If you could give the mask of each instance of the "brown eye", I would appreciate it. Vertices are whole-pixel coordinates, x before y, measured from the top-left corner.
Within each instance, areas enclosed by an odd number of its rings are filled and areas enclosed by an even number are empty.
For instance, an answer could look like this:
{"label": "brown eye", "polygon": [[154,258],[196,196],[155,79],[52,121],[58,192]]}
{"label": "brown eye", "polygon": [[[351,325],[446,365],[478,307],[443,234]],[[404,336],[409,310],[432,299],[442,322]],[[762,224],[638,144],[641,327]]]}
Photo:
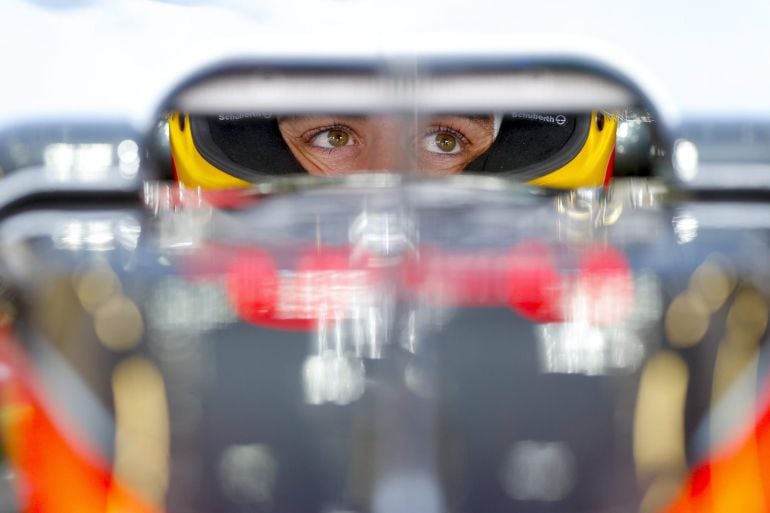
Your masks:
{"label": "brown eye", "polygon": [[339,148],[353,145],[354,141],[349,131],[341,128],[330,128],[317,133],[310,141],[311,145],[320,148]]}
{"label": "brown eye", "polygon": [[452,153],[457,146],[457,141],[456,137],[450,134],[446,133],[437,133],[434,138],[434,144],[435,148],[441,152],[448,153]]}
{"label": "brown eye", "polygon": [[349,140],[349,135],[346,131],[335,129],[327,131],[327,141],[330,146],[335,147],[342,147],[347,145]]}
{"label": "brown eye", "polygon": [[456,146],[457,142],[455,137],[449,134],[444,133],[440,133],[435,135],[435,143],[437,147],[441,150],[445,152],[451,152]]}

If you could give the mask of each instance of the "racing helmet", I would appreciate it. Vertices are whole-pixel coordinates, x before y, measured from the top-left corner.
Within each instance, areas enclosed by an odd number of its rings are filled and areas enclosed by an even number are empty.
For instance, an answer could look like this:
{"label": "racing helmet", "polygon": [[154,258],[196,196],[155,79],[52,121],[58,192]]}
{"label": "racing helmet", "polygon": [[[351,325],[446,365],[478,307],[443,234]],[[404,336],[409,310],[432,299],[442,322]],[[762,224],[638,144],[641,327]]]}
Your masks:
{"label": "racing helmet", "polygon": [[[538,186],[563,189],[606,185],[612,177],[617,121],[613,115],[598,111],[583,114],[509,113],[495,117],[495,132],[492,144],[464,168],[463,173],[511,177]],[[296,158],[279,130],[278,118],[269,114],[239,114],[195,115],[174,111],[168,117],[171,154],[175,178],[186,186],[213,189],[241,188],[273,176],[302,174],[307,172]]]}

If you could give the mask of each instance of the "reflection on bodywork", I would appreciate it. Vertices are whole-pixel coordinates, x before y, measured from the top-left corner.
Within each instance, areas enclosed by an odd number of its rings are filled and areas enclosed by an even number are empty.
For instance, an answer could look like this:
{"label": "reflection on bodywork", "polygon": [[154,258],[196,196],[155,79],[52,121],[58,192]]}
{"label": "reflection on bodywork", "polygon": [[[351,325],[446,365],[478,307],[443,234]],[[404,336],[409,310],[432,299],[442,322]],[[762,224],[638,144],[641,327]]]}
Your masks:
{"label": "reflection on bodywork", "polygon": [[50,177],[56,181],[67,182],[78,181],[85,182],[104,179],[113,163],[113,149],[111,145],[103,144],[91,144],[71,145],[59,143],[49,145],[44,149],[43,156],[45,165]]}
{"label": "reflection on bodywork", "polygon": [[566,444],[558,442],[519,441],[509,449],[501,469],[501,480],[506,492],[518,501],[535,501],[552,502],[564,499],[574,487],[576,481],[574,456]]}
{"label": "reflection on bodywork", "polygon": [[205,332],[235,322],[236,317],[227,295],[227,290],[223,279],[192,283],[182,278],[170,276],[162,279],[149,299],[147,311],[148,321],[154,329],[161,332],[170,331],[176,331]]}
{"label": "reflection on bodywork", "polygon": [[163,503],[169,480],[169,447],[170,439],[168,413],[165,389],[162,376],[158,368],[151,362],[143,358],[133,357],[121,361],[113,372],[112,385],[115,404],[116,430],[114,466],[114,477],[129,486],[152,504],[160,507]]}
{"label": "reflection on bodywork", "polygon": [[238,503],[250,505],[263,505],[270,502],[273,498],[274,488],[277,475],[277,465],[269,447],[263,444],[242,444],[226,447],[221,456],[219,470],[223,488],[228,497]]}
{"label": "reflection on bodywork", "polygon": [[648,360],[643,368],[639,388],[634,419],[634,456],[639,479],[643,482],[654,476],[665,474],[682,477],[686,469],[685,453],[684,412],[689,373],[686,364],[681,357],[671,351],[661,351]]}

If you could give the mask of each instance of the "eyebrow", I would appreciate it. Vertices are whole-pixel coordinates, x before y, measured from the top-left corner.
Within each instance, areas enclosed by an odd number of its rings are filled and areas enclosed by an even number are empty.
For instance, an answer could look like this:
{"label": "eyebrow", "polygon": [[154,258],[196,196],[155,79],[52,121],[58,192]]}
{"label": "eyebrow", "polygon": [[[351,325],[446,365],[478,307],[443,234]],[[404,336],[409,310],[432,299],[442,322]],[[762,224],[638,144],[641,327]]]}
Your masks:
{"label": "eyebrow", "polygon": [[471,121],[477,124],[488,124],[493,122],[494,117],[492,114],[486,115],[469,115],[447,114],[434,115],[434,117],[449,117],[466,119]]}
{"label": "eyebrow", "polygon": [[[433,122],[441,123],[442,118],[446,120],[452,119],[456,120],[455,123],[470,124],[466,129],[471,130],[479,130],[486,132],[494,130],[494,114],[478,114],[474,115],[443,113],[417,113],[410,115],[402,115],[406,120],[410,117],[421,125],[427,125]],[[379,117],[389,115],[380,113],[368,114],[346,114],[340,115],[317,113],[311,114],[294,114],[276,118],[279,124],[286,123],[289,125],[306,122],[310,120],[322,119],[326,120],[330,123],[340,123],[345,124],[348,120],[352,123],[367,123],[371,120],[375,120]],[[297,129],[303,130],[307,128],[300,125]],[[398,112],[391,115],[399,116]]]}
{"label": "eyebrow", "polygon": [[452,118],[468,122],[471,123],[482,130],[488,130],[494,127],[494,115],[490,114],[486,115],[474,115],[452,114],[448,114],[437,114],[425,116],[425,119],[431,119]]}
{"label": "eyebrow", "polygon": [[302,120],[316,118],[340,118],[349,119],[366,120],[371,117],[375,117],[372,115],[357,115],[347,114],[339,115],[341,114],[318,113],[309,113],[307,114],[297,114],[282,116],[276,116],[277,121],[289,121]]}
{"label": "eyebrow", "polygon": [[[313,114],[295,114],[283,116],[277,116],[277,120],[293,120],[324,117],[339,118],[350,118],[364,120],[381,116],[382,114],[358,114],[360,115],[349,114],[311,113]],[[414,116],[417,118],[423,118],[450,117],[467,119],[479,124],[491,122],[495,116],[491,114],[469,115],[446,113],[427,113],[425,114],[418,114]]]}

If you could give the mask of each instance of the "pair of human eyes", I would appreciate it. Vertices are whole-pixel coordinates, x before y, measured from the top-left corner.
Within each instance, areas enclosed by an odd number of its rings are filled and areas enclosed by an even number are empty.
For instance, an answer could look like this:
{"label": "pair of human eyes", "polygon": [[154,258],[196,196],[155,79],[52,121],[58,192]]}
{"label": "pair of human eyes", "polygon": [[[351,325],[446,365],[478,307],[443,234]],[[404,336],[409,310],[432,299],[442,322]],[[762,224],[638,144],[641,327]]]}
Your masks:
{"label": "pair of human eyes", "polygon": [[[448,127],[434,127],[427,130],[419,142],[420,147],[431,153],[451,155],[461,153],[469,142],[462,134]],[[312,146],[329,150],[355,145],[354,138],[350,131],[344,127],[331,127],[323,129],[313,134],[309,142]]]}

